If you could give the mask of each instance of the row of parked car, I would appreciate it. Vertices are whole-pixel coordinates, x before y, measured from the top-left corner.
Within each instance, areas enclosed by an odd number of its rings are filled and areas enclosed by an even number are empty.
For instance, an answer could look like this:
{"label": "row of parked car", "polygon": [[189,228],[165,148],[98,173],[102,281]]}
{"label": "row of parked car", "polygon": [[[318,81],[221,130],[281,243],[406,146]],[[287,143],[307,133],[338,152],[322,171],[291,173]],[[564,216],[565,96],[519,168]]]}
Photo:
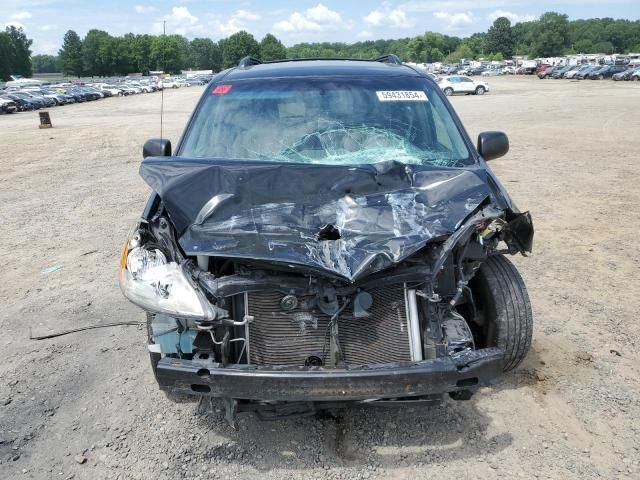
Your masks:
{"label": "row of parked car", "polygon": [[518,68],[513,66],[505,66],[503,67],[491,64],[491,65],[478,66],[464,65],[444,65],[440,68],[431,70],[433,73],[447,75],[458,75],[473,76],[477,75],[488,76],[504,75],[509,74],[514,74],[518,73]]}
{"label": "row of parked car", "polygon": [[611,65],[588,64],[584,65],[562,66],[547,66],[537,74],[540,79],[546,79],[550,78],[557,79],[564,78],[581,80],[585,79],[598,80],[609,78],[615,81],[640,81],[640,66],[636,65]]}
{"label": "row of parked car", "polygon": [[184,79],[168,78],[163,80],[143,79],[132,80],[128,79],[118,79],[108,82],[59,83],[43,86],[26,84],[23,86],[0,89],[0,113],[11,113],[29,111],[45,108],[97,100],[107,97],[118,96],[127,96],[144,93],[151,93],[167,88],[177,88],[198,85],[205,85],[208,80],[202,78]]}

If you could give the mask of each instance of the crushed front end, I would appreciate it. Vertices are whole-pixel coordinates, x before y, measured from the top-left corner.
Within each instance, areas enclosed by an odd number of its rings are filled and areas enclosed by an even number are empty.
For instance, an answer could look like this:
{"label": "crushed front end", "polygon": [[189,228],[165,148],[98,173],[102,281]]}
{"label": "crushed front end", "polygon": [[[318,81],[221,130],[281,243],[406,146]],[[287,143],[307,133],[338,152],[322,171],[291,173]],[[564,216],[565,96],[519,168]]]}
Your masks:
{"label": "crushed front end", "polygon": [[149,348],[157,380],[163,390],[224,398],[230,417],[240,408],[297,413],[354,402],[385,404],[404,402],[430,402],[446,393],[462,398],[499,375],[504,370],[504,352],[480,314],[470,284],[484,261],[502,250],[513,253],[530,251],[533,230],[529,214],[518,212],[487,170],[424,167],[393,164],[359,167],[295,165],[146,159],[141,168],[142,175],[156,192],[123,250],[120,277],[123,294],[149,313]]}

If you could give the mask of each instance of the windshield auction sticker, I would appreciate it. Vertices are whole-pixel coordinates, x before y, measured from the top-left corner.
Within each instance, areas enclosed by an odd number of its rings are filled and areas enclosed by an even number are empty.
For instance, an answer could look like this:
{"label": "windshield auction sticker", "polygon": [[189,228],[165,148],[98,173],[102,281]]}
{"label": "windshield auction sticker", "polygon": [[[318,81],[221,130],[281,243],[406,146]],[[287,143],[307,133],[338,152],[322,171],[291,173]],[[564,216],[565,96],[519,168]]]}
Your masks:
{"label": "windshield auction sticker", "polygon": [[424,102],[428,101],[426,94],[422,91],[376,91],[376,94],[380,102],[391,101],[415,101]]}

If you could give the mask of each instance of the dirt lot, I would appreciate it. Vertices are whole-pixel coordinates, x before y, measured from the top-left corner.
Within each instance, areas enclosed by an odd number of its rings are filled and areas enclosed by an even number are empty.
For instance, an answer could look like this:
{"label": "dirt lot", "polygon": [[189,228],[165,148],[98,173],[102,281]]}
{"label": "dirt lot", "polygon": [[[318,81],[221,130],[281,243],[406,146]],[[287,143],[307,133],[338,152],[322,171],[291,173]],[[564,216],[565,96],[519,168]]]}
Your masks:
{"label": "dirt lot", "polygon": [[[159,93],[52,109],[52,130],[38,130],[36,112],[0,116],[0,222],[2,226],[0,257],[0,346],[0,479],[193,478],[394,478],[640,478],[640,330],[638,319],[640,312],[640,186],[640,84],[605,82],[540,81],[534,78],[491,78],[491,94],[480,97],[456,97],[452,100],[474,138],[480,130],[501,129],[509,133],[512,153],[492,164],[521,209],[531,209],[537,229],[534,255],[515,259],[529,286],[536,321],[533,348],[525,363],[496,387],[482,390],[469,402],[449,402],[439,408],[390,410],[352,410],[337,418],[305,418],[265,424],[251,415],[240,416],[238,431],[232,430],[215,411],[198,410],[195,404],[171,405],[157,388],[150,371],[143,331],[135,326],[96,330],[39,342],[28,340],[29,328],[39,334],[88,324],[144,318],[139,310],[122,297],[117,284],[118,255],[124,238],[142,209],[149,190],[137,174],[143,140],[159,133]],[[187,88],[165,94],[165,133],[176,141],[201,91]]]}

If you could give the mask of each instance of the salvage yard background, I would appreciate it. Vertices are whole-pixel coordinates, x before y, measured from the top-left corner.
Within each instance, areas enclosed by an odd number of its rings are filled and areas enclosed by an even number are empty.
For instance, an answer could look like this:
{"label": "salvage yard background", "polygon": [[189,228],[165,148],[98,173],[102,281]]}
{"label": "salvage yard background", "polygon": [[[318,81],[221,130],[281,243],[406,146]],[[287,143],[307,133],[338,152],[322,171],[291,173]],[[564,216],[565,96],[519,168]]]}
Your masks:
{"label": "salvage yard background", "polygon": [[[143,330],[134,326],[95,330],[38,342],[28,340],[30,327],[35,335],[95,323],[143,319],[143,313],[122,297],[116,280],[121,244],[142,209],[149,191],[137,173],[143,141],[159,133],[160,95],[114,98],[52,110],[53,130],[38,130],[37,113],[0,116],[0,304],[0,347],[0,478],[124,478],[350,478],[414,479],[419,478],[640,478],[640,326],[640,184],[640,85],[631,83],[542,81],[527,76],[490,79],[491,95],[451,99],[473,139],[481,130],[505,130],[511,139],[511,153],[491,164],[521,209],[531,209],[537,231],[532,257],[515,259],[528,285],[536,321],[532,350],[524,364],[493,389],[482,389],[470,402],[448,402],[442,408],[353,410],[336,419],[311,417],[265,424],[251,415],[240,416],[238,432],[231,429],[217,412],[198,411],[195,404],[173,405],[157,388],[150,369]],[[165,135],[176,141],[201,92],[199,87],[165,92]]]}

